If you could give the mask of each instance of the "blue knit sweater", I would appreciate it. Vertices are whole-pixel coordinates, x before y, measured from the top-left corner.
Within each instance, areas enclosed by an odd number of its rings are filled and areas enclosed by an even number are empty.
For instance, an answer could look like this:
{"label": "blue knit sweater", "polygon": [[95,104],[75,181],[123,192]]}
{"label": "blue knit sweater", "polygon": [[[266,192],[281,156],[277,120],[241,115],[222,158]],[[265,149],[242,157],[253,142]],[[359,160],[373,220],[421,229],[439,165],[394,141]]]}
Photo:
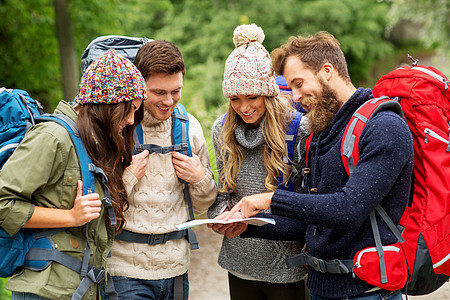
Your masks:
{"label": "blue knit sweater", "polygon": [[[262,236],[267,238],[302,239],[304,223],[308,224],[306,230],[305,239],[309,254],[326,260],[337,259],[347,260],[353,258],[356,252],[366,247],[375,246],[368,214],[380,203],[396,225],[407,205],[413,167],[413,144],[412,137],[405,121],[396,113],[389,111],[381,111],[368,122],[361,136],[359,144],[359,161],[350,179],[345,171],[341,157],[341,142],[345,128],[355,110],[368,99],[373,98],[371,90],[359,88],[337,113],[330,124],[321,134],[313,137],[309,150],[308,164],[311,169],[310,177],[311,187],[317,188],[319,192],[312,194],[300,194],[277,189],[272,199],[271,210],[277,221],[277,226],[251,227],[245,235]],[[308,287],[312,293],[325,297],[335,298],[356,295],[364,292],[374,287],[350,275],[339,275],[318,272],[310,268],[308,274]],[[396,239],[378,215],[377,217],[381,238],[384,245],[395,243]],[[298,230],[297,234],[293,233],[293,228]]]}

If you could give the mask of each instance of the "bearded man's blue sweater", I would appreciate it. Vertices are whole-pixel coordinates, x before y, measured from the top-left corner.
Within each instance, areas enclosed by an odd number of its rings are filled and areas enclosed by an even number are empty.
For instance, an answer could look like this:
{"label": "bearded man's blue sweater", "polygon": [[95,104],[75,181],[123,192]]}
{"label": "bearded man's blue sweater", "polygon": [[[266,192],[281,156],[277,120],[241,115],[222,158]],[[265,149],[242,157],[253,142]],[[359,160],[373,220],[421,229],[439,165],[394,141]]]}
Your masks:
{"label": "bearded man's blue sweater", "polygon": [[[277,222],[276,226],[268,225],[258,228],[250,225],[244,236],[257,236],[272,239],[305,239],[308,251],[313,256],[326,260],[338,259],[345,260],[353,259],[355,253],[364,248],[374,246],[374,240],[368,214],[380,203],[393,221],[397,224],[408,202],[413,166],[413,143],[411,134],[405,120],[396,113],[389,111],[381,111],[368,121],[359,141],[359,161],[351,177],[347,175],[341,157],[341,143],[345,128],[354,112],[365,102],[373,97],[371,90],[359,88],[337,113],[328,127],[318,135],[313,136],[309,150],[308,160],[311,171],[310,175],[311,187],[317,188],[317,193],[303,194],[281,190],[275,191],[271,204],[271,211]],[[308,274],[308,287],[312,293],[325,297],[334,298],[354,296],[374,288],[358,278],[353,278],[352,274],[342,275],[318,272],[310,268]],[[383,245],[395,243],[396,239],[378,215],[377,220]]]}

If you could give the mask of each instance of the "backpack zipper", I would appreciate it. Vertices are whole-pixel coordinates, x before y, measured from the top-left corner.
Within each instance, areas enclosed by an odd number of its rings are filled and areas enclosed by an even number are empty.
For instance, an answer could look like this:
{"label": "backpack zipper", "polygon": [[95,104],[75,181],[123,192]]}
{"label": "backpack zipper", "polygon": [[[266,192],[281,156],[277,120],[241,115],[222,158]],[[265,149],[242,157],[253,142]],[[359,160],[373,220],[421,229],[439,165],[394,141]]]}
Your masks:
{"label": "backpack zipper", "polygon": [[450,152],[450,123],[448,122],[449,137],[449,142],[447,147],[446,152]]}
{"label": "backpack zipper", "polygon": [[[357,268],[361,267],[360,263],[361,259],[362,256],[367,253],[377,252],[376,248],[375,247],[371,247],[361,251],[358,255],[355,265],[355,268]],[[390,245],[388,246],[383,246],[383,252],[388,251],[393,251],[398,253],[400,250],[400,248],[396,246]]]}
{"label": "backpack zipper", "polygon": [[438,134],[432,130],[428,128],[425,128],[424,132],[426,135],[424,142],[427,143],[428,143],[428,136],[430,136],[443,142],[447,144],[448,146],[449,142],[449,141],[442,137]]}
{"label": "backpack zipper", "polygon": [[420,71],[429,75],[433,77],[438,80],[444,84],[444,89],[447,90],[449,86],[450,81],[436,73],[432,71],[425,68],[420,67],[416,67],[414,66],[411,68]]}
{"label": "backpack zipper", "polygon": [[0,153],[4,152],[10,149],[14,149],[18,147],[17,146],[20,144],[18,143],[11,143],[11,144],[3,146],[4,147],[0,148]]}

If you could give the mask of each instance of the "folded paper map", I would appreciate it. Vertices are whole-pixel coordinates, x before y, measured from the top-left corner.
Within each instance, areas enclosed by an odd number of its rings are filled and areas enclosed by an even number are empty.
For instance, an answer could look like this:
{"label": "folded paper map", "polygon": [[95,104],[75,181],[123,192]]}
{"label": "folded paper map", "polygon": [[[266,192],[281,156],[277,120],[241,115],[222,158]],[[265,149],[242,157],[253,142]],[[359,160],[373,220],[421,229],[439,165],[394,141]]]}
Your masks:
{"label": "folded paper map", "polygon": [[192,220],[175,226],[177,230],[182,230],[196,226],[204,224],[212,223],[219,224],[228,224],[238,222],[243,222],[252,225],[262,226],[263,225],[270,224],[275,225],[275,220],[271,218],[262,218],[253,217],[249,218],[236,218],[230,219],[226,221],[222,220],[208,219],[202,219]]}

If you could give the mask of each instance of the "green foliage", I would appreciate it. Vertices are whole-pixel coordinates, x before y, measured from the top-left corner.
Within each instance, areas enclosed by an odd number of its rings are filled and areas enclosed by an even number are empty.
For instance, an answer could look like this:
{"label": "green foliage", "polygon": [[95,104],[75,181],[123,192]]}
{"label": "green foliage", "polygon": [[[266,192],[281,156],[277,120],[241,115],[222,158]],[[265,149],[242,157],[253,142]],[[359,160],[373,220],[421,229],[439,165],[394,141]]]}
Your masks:
{"label": "green foliage", "polygon": [[[209,133],[214,119],[225,111],[228,102],[222,95],[222,83],[225,60],[234,48],[232,39],[234,30],[238,24],[255,23],[263,28],[265,35],[264,45],[269,52],[287,41],[290,36],[299,34],[308,35],[323,30],[329,31],[339,39],[348,62],[350,75],[356,85],[365,84],[369,77],[369,73],[376,61],[392,53],[392,45],[384,38],[384,29],[387,23],[388,4],[369,0],[354,1],[350,0],[337,1],[333,0],[300,1],[292,0],[283,1],[261,0],[256,5],[254,1],[246,0],[237,1],[186,0],[182,1],[172,1],[173,7],[159,13],[161,29],[156,31],[152,38],[169,40],[179,46],[183,54],[187,68],[182,101],[193,114],[201,118],[204,129]],[[204,115],[206,111],[210,117]]]}
{"label": "green foliage", "polygon": [[[29,92],[31,96],[39,100],[44,106],[46,111],[52,110],[63,96],[58,51],[58,42],[56,38],[53,0],[30,0],[26,1],[2,0],[0,4],[0,73],[0,86],[23,89]],[[145,0],[131,0],[127,1],[111,0],[70,0],[70,10],[76,47],[77,58],[80,59],[85,48],[97,36],[112,34],[136,36],[143,36],[149,33],[147,28],[159,28],[160,23],[157,22],[160,11],[170,10],[172,6],[171,1]]]}
{"label": "green foliage", "polygon": [[[327,30],[338,38],[348,59],[351,76],[356,83],[363,82],[376,59],[390,54],[391,46],[383,39],[383,32],[386,22],[388,4],[369,0],[354,1],[350,0],[282,1],[260,0],[257,4],[253,1],[216,0],[69,0],[77,57],[80,58],[86,46],[96,37],[111,34],[147,37],[172,41],[180,47],[186,60],[187,72],[185,80],[184,101],[201,110],[219,106],[223,101],[221,85],[225,60],[234,47],[232,40],[233,29],[240,24],[254,22],[264,29],[266,36],[264,45],[270,51],[286,41],[290,35],[315,33],[320,30]],[[0,39],[1,63],[0,78],[1,85],[25,89],[34,97],[45,103],[47,108],[55,106],[62,96],[61,81],[57,43],[55,33],[53,1],[49,0],[16,1],[5,0],[0,3]]]}
{"label": "green foliage", "polygon": [[[386,2],[391,3],[391,8],[389,12],[389,17],[390,21],[387,27],[387,35],[393,34],[396,25],[407,22],[413,28],[414,32],[410,33],[414,38],[424,42],[428,49],[436,49],[442,62],[437,65],[440,69],[449,75],[450,71],[450,41],[449,37],[450,29],[450,0],[385,0]],[[408,39],[407,43],[412,43]],[[399,45],[404,47],[406,45]]]}
{"label": "green foliage", "polygon": [[50,99],[61,98],[62,90],[60,85],[58,49],[55,37],[53,2],[49,0],[17,1],[13,0],[3,0],[0,5],[0,86],[27,90],[32,96],[38,98],[48,108],[50,104]]}
{"label": "green foliage", "polygon": [[11,292],[5,289],[5,285],[6,285],[7,278],[0,278],[0,299],[2,300],[6,300],[11,299]]}

